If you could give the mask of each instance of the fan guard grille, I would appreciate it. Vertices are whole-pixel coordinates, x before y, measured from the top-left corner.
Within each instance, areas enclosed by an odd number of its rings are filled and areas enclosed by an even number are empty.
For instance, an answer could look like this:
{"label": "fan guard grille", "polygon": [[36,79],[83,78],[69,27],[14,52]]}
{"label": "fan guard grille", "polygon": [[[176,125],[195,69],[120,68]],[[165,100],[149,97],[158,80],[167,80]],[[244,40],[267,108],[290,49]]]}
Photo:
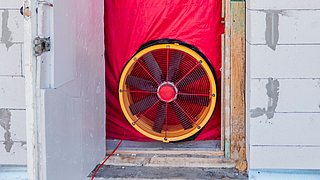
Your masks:
{"label": "fan guard grille", "polygon": [[161,44],[153,45],[141,50],[127,63],[121,75],[119,86],[119,98],[122,110],[127,119],[134,128],[146,136],[153,139],[165,142],[179,141],[187,138],[195,134],[204,127],[213,113],[216,102],[216,83],[212,72],[206,61],[195,51],[183,45],[176,43],[174,44]]}

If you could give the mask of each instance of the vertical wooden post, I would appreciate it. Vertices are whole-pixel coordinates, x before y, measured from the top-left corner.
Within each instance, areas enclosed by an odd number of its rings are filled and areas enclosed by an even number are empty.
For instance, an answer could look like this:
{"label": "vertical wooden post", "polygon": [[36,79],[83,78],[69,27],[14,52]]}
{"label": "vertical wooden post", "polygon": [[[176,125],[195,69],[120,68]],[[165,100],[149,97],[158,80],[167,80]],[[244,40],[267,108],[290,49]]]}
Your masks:
{"label": "vertical wooden post", "polygon": [[222,144],[225,155],[226,158],[230,158],[236,162],[236,168],[241,171],[247,170],[246,152],[245,121],[245,0],[223,0],[224,5],[225,29],[223,49],[222,88],[222,139]]}
{"label": "vertical wooden post", "polygon": [[230,82],[231,71],[230,73],[231,66],[230,61],[231,63],[230,56],[230,38],[231,34],[230,17],[230,0],[223,0],[224,13],[226,13],[222,16],[225,18],[225,33],[224,33],[222,41],[223,41],[222,46],[223,49],[222,54],[222,76],[221,80],[222,88],[222,96],[221,94],[222,99],[221,106],[222,106],[221,123],[222,134],[221,138],[223,138],[222,141],[222,150],[224,150],[226,158],[230,158],[231,128],[230,129],[231,116],[230,118],[231,110],[231,104],[230,106],[231,98],[231,91],[230,87],[231,81]]}
{"label": "vertical wooden post", "polygon": [[231,1],[230,8],[230,22],[231,32],[230,37],[231,39],[230,44],[231,54],[230,52],[231,68],[231,159],[235,160],[237,170],[243,171],[247,169],[246,152],[246,140],[245,136],[246,132],[245,125],[245,66],[245,1],[241,1]]}

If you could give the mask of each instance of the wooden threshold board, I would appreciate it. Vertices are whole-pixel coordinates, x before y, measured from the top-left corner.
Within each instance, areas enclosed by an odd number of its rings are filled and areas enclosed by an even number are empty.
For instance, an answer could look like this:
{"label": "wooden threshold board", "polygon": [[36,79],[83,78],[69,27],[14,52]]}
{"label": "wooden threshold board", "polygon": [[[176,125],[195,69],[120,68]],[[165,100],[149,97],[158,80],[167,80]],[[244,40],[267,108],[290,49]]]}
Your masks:
{"label": "wooden threshold board", "polygon": [[[121,145],[116,152],[116,154],[130,155],[135,154],[139,154],[170,155],[180,155],[209,156],[213,156],[220,157],[224,156],[224,152],[222,151],[220,146],[221,142],[220,140],[194,141],[178,142],[173,143],[153,142],[139,142],[129,141],[125,140],[127,141],[123,141]],[[120,141],[118,140],[107,140],[107,154],[110,154]]]}
{"label": "wooden threshold board", "polygon": [[212,156],[208,156],[204,157],[204,156],[199,157],[192,155],[187,156],[183,156],[179,155],[180,156],[157,155],[152,155],[148,156],[144,155],[128,155],[118,154],[110,157],[104,165],[123,166],[135,166],[140,167],[138,166],[153,167],[191,167],[214,168],[235,168],[235,162],[229,159],[221,158]]}

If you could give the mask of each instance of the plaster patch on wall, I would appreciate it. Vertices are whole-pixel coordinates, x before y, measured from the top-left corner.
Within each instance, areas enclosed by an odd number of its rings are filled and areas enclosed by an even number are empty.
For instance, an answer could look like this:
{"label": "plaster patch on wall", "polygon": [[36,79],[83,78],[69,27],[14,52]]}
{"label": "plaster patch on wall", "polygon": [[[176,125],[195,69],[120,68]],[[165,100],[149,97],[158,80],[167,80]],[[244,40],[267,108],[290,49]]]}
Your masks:
{"label": "plaster patch on wall", "polygon": [[278,10],[264,10],[262,11],[266,13],[266,24],[265,39],[267,46],[271,48],[271,49],[275,51],[279,40],[279,14],[284,15],[286,14],[282,11]]}
{"label": "plaster patch on wall", "polygon": [[2,30],[1,37],[0,41],[6,45],[7,49],[8,50],[14,43],[12,41],[12,33],[9,28],[8,26],[9,16],[9,12],[8,10],[4,10],[2,13]]}
{"label": "plaster patch on wall", "polygon": [[265,114],[266,114],[266,110],[267,109],[263,108],[258,107],[258,108],[250,110],[251,116],[251,118],[254,118],[262,116]]}
{"label": "plaster patch on wall", "polygon": [[276,108],[278,104],[279,96],[279,81],[276,79],[270,78],[269,77],[268,82],[266,85],[267,92],[267,96],[269,97],[268,105],[266,113],[268,119],[270,119],[274,117],[274,115]]}
{"label": "plaster patch on wall", "polygon": [[11,138],[10,125],[11,127],[11,112],[9,110],[5,109],[0,109],[0,125],[5,131],[4,135],[5,141],[3,144],[5,145],[5,148],[7,152],[10,152],[13,145],[13,140]]}
{"label": "plaster patch on wall", "polygon": [[263,108],[259,107],[250,110],[250,117],[252,118],[256,118],[265,115],[267,116],[267,119],[271,119],[273,118],[276,111],[275,111],[277,107],[279,98],[279,87],[280,85],[278,79],[268,78],[268,82],[265,87],[266,87],[267,92],[268,100],[267,108]]}
{"label": "plaster patch on wall", "polygon": [[279,24],[279,11],[269,10],[267,11],[266,12],[266,24],[265,39],[268,46],[269,47],[274,50],[276,50],[276,47],[278,43],[279,37],[279,28],[278,30]]}

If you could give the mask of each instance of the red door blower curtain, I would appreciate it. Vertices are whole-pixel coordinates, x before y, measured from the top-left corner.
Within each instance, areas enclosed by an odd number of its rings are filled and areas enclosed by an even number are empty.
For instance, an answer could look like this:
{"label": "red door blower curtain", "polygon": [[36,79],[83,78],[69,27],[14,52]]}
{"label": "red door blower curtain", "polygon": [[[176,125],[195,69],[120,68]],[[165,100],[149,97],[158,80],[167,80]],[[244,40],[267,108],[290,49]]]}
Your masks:
{"label": "red door blower curtain", "polygon": [[196,47],[207,57],[215,72],[218,88],[218,101],[214,112],[208,123],[197,137],[196,140],[215,140],[220,139],[220,89],[221,47],[221,35],[223,32],[223,26],[221,23],[221,0],[105,0],[105,34],[106,56],[106,133],[107,139],[122,139],[125,132],[125,140],[142,141],[153,141],[135,130],[124,117],[118,99],[118,84],[122,70],[126,64],[142,45],[152,40],[156,40],[165,38],[178,40],[187,43]]}

